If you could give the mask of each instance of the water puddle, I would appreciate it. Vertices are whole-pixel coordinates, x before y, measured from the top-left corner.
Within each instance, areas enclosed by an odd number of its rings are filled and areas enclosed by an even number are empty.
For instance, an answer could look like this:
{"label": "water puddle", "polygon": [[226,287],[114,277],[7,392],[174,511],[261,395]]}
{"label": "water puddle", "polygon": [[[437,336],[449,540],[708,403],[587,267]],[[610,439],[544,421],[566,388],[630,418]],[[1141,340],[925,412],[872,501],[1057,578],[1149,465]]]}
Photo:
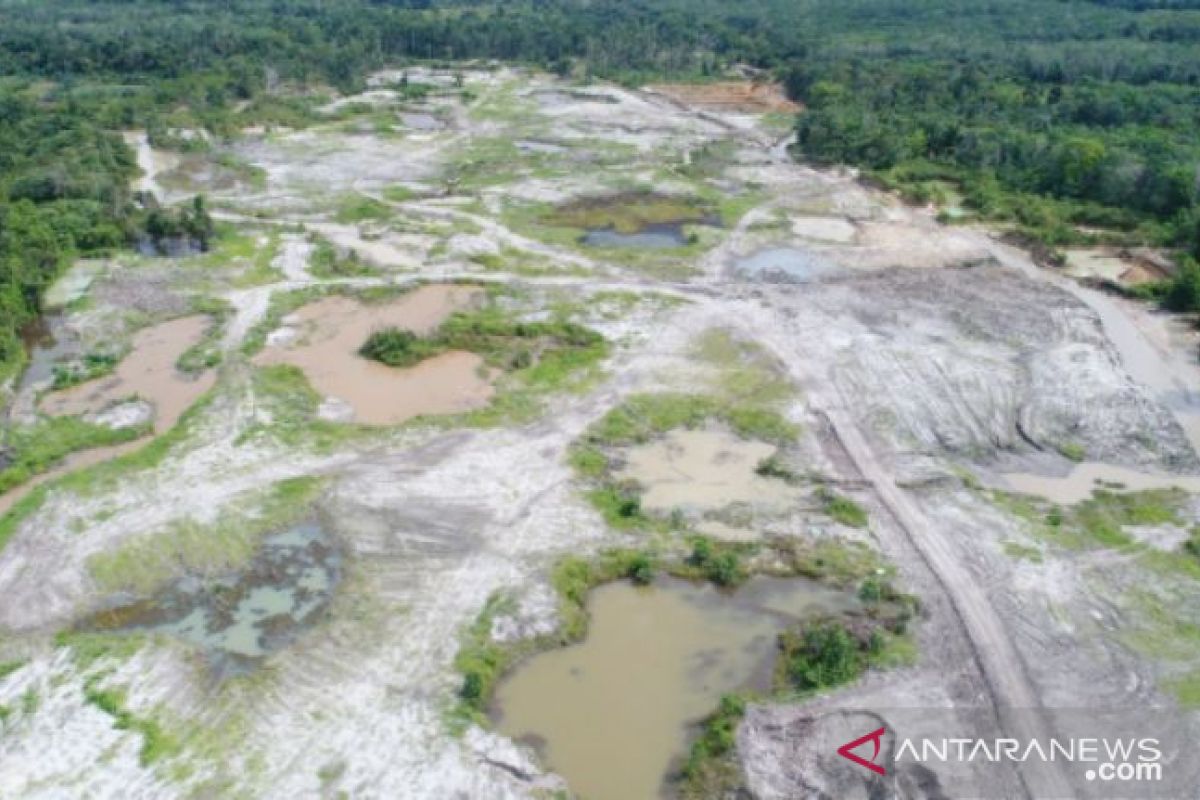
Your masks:
{"label": "water puddle", "polygon": [[394,368],[360,357],[357,351],[374,331],[394,326],[421,335],[430,333],[454,312],[475,306],[484,295],[478,287],[428,284],[386,303],[368,304],[344,296],[330,296],[304,306],[288,320],[288,325],[273,334],[270,345],[254,359],[257,365],[288,363],[301,369],[315,390],[330,401],[327,405],[346,409],[353,421],[374,425],[395,425],[420,415],[457,413],[486,406],[492,395],[492,378],[480,355],[454,350],[425,360],[410,368]]}
{"label": "water puddle", "polygon": [[432,114],[423,112],[413,112],[409,113],[403,113],[400,115],[404,125],[409,128],[420,131],[437,131],[443,129],[444,125],[437,117]]}
{"label": "water puddle", "polygon": [[[677,508],[693,511],[714,511],[738,502],[777,511],[784,509],[796,499],[797,491],[782,480],[760,476],[754,471],[758,464],[776,452],[774,445],[744,440],[724,431],[700,430],[672,430],[659,440],[629,449],[624,467],[616,474],[619,478],[633,480],[643,487],[642,507],[650,511],[668,513]],[[721,530],[714,535],[725,535],[728,531]]]}
{"label": "water puddle", "polygon": [[154,431],[158,435],[173,427],[185,410],[215,383],[215,373],[210,370],[197,377],[188,376],[176,369],[176,362],[184,352],[201,342],[212,322],[207,315],[193,315],[172,320],[142,329],[134,334],[131,351],[117,366],[112,374],[65,389],[49,393],[43,397],[39,405],[43,412],[54,416],[96,413],[117,402],[136,396],[152,404],[155,408]]}
{"label": "water puddle", "polygon": [[75,351],[66,332],[61,315],[43,315],[32,321],[21,330],[21,338],[30,359],[18,382],[18,394],[36,385],[53,381],[55,364],[69,356]]}
{"label": "water puddle", "polygon": [[734,271],[741,277],[768,283],[805,283],[813,281],[837,271],[837,267],[814,253],[801,248],[780,247],[761,250],[735,261]]}
{"label": "water puddle", "polygon": [[1128,491],[1141,491],[1176,488],[1191,492],[1200,492],[1200,476],[1177,476],[1152,474],[1114,465],[1097,462],[1084,462],[1075,466],[1066,477],[1049,477],[1027,473],[1004,473],[1002,477],[1011,490],[1020,493],[1038,496],[1059,504],[1068,505],[1080,502],[1089,498],[1094,490],[1101,489]]}
{"label": "water puddle", "polygon": [[579,241],[586,246],[655,249],[679,247],[689,243],[689,237],[685,230],[686,225],[700,225],[718,227],[722,224],[720,216],[703,203],[694,198],[651,192],[631,191],[612,195],[580,197],[560,206],[544,217],[544,221],[552,225],[579,228],[586,231]]}
{"label": "water puddle", "polygon": [[240,572],[214,578],[186,577],[176,581],[155,597],[116,606],[96,613],[82,626],[87,629],[113,631],[144,631],[169,634],[204,649],[219,675],[238,674],[252,669],[262,658],[292,643],[306,629],[312,626],[327,608],[341,574],[342,559],[332,540],[319,525],[309,522],[266,538],[258,555]]}
{"label": "water puddle", "polygon": [[855,602],[852,595],[800,579],[756,578],[733,593],[669,578],[646,588],[623,582],[599,587],[589,597],[591,624],[585,642],[540,654],[522,665],[497,688],[495,719],[502,733],[537,745],[547,767],[564,776],[575,794],[588,800],[646,800],[663,795],[665,780],[687,753],[690,725],[714,710],[722,694],[743,689],[769,688],[778,632],[802,618],[848,610]]}
{"label": "water puddle", "polygon": [[591,229],[580,240],[583,245],[594,247],[604,247],[654,249],[675,248],[687,244],[687,237],[684,232],[682,223],[656,223],[643,226],[638,230],[630,233],[624,233],[611,228]]}

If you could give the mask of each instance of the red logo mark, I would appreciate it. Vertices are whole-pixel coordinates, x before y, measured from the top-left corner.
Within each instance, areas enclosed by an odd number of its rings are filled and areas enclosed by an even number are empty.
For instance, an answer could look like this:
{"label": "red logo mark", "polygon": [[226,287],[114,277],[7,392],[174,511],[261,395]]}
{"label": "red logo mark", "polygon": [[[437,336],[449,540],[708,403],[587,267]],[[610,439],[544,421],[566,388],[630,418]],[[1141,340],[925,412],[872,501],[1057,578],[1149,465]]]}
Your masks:
{"label": "red logo mark", "polygon": [[[886,775],[885,769],[881,766],[874,763],[881,750],[881,740],[886,732],[886,728],[882,727],[872,732],[845,744],[836,750],[839,755],[880,775]],[[853,751],[869,741],[874,743],[874,752],[869,760],[864,759]]]}

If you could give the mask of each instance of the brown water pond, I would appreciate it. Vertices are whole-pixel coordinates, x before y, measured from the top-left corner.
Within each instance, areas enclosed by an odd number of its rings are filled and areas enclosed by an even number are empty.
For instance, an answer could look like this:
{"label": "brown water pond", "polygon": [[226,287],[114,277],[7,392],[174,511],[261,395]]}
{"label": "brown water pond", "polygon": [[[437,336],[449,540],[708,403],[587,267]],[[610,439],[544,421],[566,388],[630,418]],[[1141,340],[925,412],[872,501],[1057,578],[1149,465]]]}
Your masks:
{"label": "brown water pond", "polygon": [[591,623],[586,641],[537,655],[522,665],[497,690],[494,717],[502,733],[535,744],[547,767],[562,775],[577,795],[588,800],[651,800],[662,795],[667,778],[686,754],[691,726],[713,711],[722,695],[731,691],[769,688],[778,632],[801,619],[854,608],[855,596],[807,580],[756,577],[734,593],[675,579],[665,579],[643,588],[622,581],[594,589],[589,599]]}
{"label": "brown water pond", "polygon": [[65,389],[49,393],[43,397],[39,405],[41,411],[53,416],[95,413],[116,402],[136,396],[152,404],[155,410],[154,432],[160,434],[172,428],[184,411],[215,383],[216,375],[211,369],[199,376],[187,376],[174,366],[181,355],[202,340],[212,321],[207,315],[193,315],[172,320],[142,329],[134,335],[131,352],[119,363],[112,374]]}
{"label": "brown water pond", "polygon": [[480,356],[466,351],[450,351],[428,359],[410,368],[393,368],[358,356],[358,350],[374,331],[392,327],[428,335],[455,311],[471,308],[483,299],[483,290],[477,287],[452,285],[426,285],[385,303],[370,304],[344,296],[329,296],[302,307],[254,362],[259,365],[288,363],[301,369],[315,390],[324,397],[340,400],[353,411],[353,421],[375,425],[394,425],[420,415],[457,413],[485,406],[491,400],[493,377]]}

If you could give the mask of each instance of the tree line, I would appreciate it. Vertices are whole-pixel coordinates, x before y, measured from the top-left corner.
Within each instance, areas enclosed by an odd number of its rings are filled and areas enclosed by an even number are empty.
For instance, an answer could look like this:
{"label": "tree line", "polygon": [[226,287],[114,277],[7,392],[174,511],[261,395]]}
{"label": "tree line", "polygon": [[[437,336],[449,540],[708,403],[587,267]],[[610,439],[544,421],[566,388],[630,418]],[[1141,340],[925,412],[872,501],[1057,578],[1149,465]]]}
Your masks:
{"label": "tree line", "polygon": [[[114,131],[135,127],[162,131],[178,115],[218,132],[234,128],[232,109],[252,101],[256,113],[291,114],[273,91],[282,82],[330,85],[342,91],[355,90],[370,69],[405,60],[490,58],[529,63],[576,77],[598,76],[634,83],[656,78],[709,79],[733,61],[775,71],[807,109],[797,117],[800,157],[855,164],[919,199],[942,186],[955,186],[968,206],[987,216],[1007,217],[1036,237],[1056,243],[1078,239],[1089,226],[1107,227],[1150,243],[1200,250],[1197,174],[1200,152],[1200,0],[744,0],[735,4],[719,0],[56,0],[0,0],[0,183],[0,366],[19,358],[18,329],[36,313],[42,290],[72,256],[123,246],[146,235],[147,213],[127,193],[135,159]],[[185,230],[210,231],[209,222],[192,211],[154,213],[149,225],[164,237]]]}

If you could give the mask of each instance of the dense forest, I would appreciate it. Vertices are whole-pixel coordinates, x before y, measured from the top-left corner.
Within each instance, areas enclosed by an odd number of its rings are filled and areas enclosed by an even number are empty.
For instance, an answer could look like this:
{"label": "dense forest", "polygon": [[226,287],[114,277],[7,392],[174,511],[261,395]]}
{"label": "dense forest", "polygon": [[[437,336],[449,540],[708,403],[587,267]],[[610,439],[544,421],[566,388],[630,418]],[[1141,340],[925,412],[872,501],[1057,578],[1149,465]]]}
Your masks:
{"label": "dense forest", "polygon": [[[800,158],[855,164],[920,201],[949,188],[961,193],[963,205],[1051,243],[1108,234],[1200,253],[1197,177],[1200,158],[1200,0],[693,0],[68,0],[0,0],[0,174],[0,361],[10,373],[20,356],[18,329],[35,313],[42,289],[72,255],[121,247],[145,234],[148,213],[135,204],[125,188],[136,167],[117,131],[134,126],[160,132],[168,122],[202,125],[222,134],[251,119],[295,114],[276,89],[301,83],[353,90],[370,68],[402,60],[492,58],[531,63],[582,79],[598,76],[635,83],[659,76],[705,80],[733,61],[775,71],[806,109],[797,119]],[[161,214],[151,215],[151,227],[165,225]]]}

